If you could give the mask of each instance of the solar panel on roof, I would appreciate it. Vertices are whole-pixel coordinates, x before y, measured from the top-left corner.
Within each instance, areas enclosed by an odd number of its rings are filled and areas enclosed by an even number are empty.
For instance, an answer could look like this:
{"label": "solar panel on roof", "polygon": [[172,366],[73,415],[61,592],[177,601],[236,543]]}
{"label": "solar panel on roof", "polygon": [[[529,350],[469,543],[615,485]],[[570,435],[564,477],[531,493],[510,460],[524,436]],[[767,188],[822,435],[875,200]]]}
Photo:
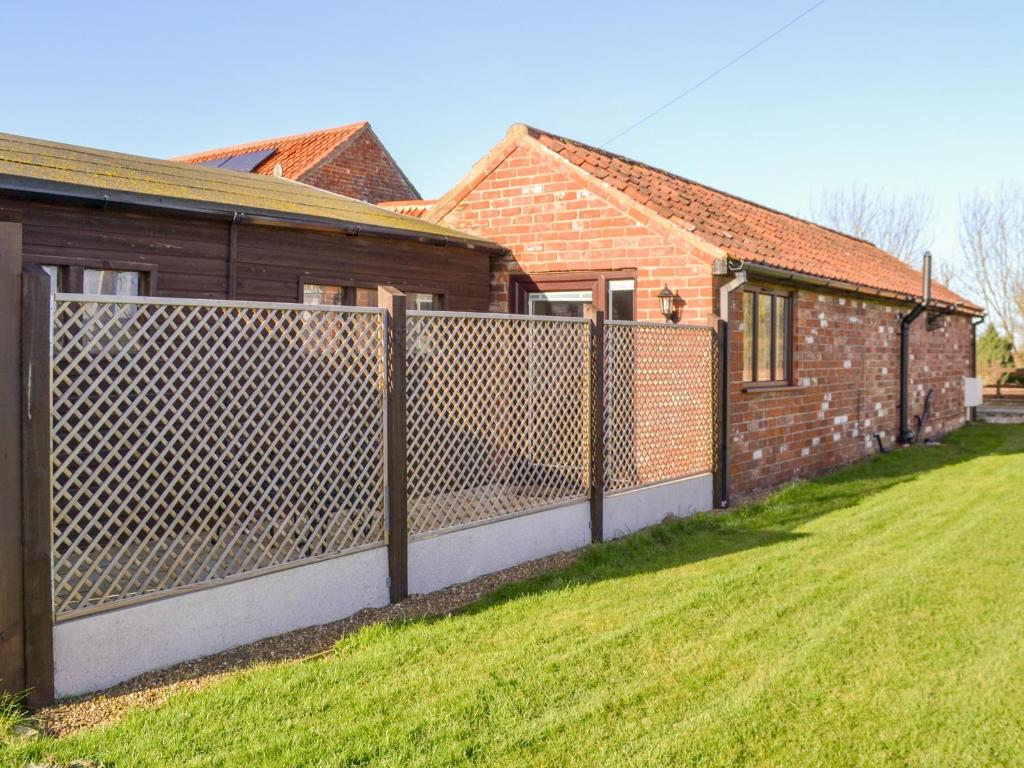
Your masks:
{"label": "solar panel on roof", "polygon": [[221,167],[228,169],[246,172],[250,172],[257,166],[272,155],[276,153],[276,148],[272,148],[256,151],[230,157]]}
{"label": "solar panel on roof", "polygon": [[243,172],[251,172],[262,162],[277,152],[275,147],[251,152],[212,159],[197,164],[205,166],[221,168]]}

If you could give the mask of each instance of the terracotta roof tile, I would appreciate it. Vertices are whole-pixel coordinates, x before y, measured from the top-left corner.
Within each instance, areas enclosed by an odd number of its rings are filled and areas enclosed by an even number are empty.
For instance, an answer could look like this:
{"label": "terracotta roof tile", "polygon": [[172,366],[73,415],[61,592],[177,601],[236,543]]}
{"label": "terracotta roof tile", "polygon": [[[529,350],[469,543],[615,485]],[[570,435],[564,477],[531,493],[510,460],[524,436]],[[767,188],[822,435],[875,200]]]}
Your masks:
{"label": "terracotta roof tile", "polygon": [[[639,162],[572,140],[525,126],[526,133],[558,155],[612,187],[628,195],[646,208],[725,251],[733,258],[805,274],[918,297],[922,294],[922,273],[868,242],[722,192]],[[950,304],[961,303],[976,309],[972,304],[935,281],[933,285],[933,298]],[[593,168],[606,169],[605,175],[594,172]]]}
{"label": "terracotta roof tile", "polygon": [[173,158],[172,160],[194,164],[260,150],[275,148],[276,152],[256,166],[252,172],[264,175],[272,175],[277,164],[281,165],[283,178],[296,180],[313,168],[324,158],[369,124],[365,121],[339,127],[282,137],[259,140],[233,146],[210,150]]}
{"label": "terracotta roof tile", "polygon": [[415,218],[422,218],[437,201],[433,200],[416,199],[413,200],[384,201],[376,204],[381,207],[401,214]]}

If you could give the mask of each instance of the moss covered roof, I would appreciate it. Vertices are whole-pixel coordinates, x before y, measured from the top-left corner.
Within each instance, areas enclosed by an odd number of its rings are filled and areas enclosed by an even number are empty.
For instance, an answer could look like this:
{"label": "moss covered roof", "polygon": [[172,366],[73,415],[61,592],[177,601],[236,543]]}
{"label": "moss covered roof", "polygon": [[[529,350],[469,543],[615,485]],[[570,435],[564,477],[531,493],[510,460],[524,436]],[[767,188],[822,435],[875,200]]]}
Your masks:
{"label": "moss covered roof", "polygon": [[93,189],[99,194],[113,192],[201,204],[213,210],[255,212],[318,220],[327,220],[407,232],[411,236],[426,235],[491,245],[489,241],[290,180],[113,152],[0,133],[0,189],[13,186],[9,177]]}

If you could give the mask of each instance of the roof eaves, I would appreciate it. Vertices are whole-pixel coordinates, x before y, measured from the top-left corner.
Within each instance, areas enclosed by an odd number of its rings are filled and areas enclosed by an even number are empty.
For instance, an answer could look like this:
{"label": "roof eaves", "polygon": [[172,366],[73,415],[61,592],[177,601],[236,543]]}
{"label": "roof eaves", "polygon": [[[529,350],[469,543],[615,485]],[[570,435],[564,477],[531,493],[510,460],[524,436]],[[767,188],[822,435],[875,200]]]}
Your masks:
{"label": "roof eaves", "polygon": [[[921,301],[922,296],[877,287],[863,283],[842,280],[797,270],[784,269],[748,258],[731,260],[724,269],[728,271],[739,271],[744,270],[771,280],[793,282],[830,288],[835,290],[871,296],[875,298],[904,303],[916,303]],[[959,311],[965,314],[979,316],[985,313],[984,309],[966,300],[954,302],[933,298],[932,304],[955,312]]]}
{"label": "roof eaves", "polygon": [[228,219],[240,214],[252,223],[336,231],[351,235],[368,234],[411,240],[427,244],[442,245],[451,244],[470,249],[502,254],[507,249],[492,241],[470,235],[449,235],[305,214],[292,213],[241,205],[233,205],[87,186],[63,182],[0,174],[0,192],[11,192],[33,198],[55,199],[86,203],[92,202],[102,207],[119,206],[177,212]]}

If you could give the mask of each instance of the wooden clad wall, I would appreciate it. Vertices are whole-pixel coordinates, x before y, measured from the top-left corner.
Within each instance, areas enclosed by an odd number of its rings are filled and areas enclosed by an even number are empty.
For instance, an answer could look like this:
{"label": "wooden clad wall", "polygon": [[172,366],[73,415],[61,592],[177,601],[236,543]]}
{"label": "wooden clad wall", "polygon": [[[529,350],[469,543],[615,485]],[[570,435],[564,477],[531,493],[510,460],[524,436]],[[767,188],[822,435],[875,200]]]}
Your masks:
{"label": "wooden clad wall", "polygon": [[[344,284],[374,288],[378,285],[392,285],[401,290],[444,293],[448,310],[486,311],[488,307],[489,259],[486,252],[369,235],[354,236],[242,223],[236,228],[236,299],[293,302],[300,298],[300,278],[313,282],[332,279]],[[0,197],[0,221],[22,222],[25,263],[90,265],[107,264],[114,268],[130,268],[134,264],[156,267],[156,295],[228,299],[230,223],[226,221],[169,213],[131,211]]]}
{"label": "wooden clad wall", "polygon": [[446,294],[446,309],[468,311],[488,311],[489,259],[486,253],[458,247],[429,245],[411,241],[370,236],[351,236],[263,226],[239,226],[238,231],[238,298],[265,301],[296,300],[300,273],[310,282],[333,279],[365,287],[391,285],[403,291],[417,291]]}
{"label": "wooden clad wall", "polygon": [[23,227],[23,257],[26,263],[53,264],[52,259],[65,259],[60,263],[138,262],[157,266],[157,294],[209,298],[227,298],[228,222],[197,219],[29,201],[4,200],[0,197],[0,220],[22,221]]}

